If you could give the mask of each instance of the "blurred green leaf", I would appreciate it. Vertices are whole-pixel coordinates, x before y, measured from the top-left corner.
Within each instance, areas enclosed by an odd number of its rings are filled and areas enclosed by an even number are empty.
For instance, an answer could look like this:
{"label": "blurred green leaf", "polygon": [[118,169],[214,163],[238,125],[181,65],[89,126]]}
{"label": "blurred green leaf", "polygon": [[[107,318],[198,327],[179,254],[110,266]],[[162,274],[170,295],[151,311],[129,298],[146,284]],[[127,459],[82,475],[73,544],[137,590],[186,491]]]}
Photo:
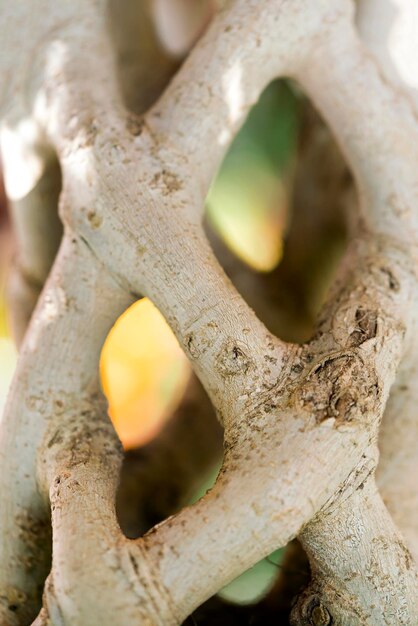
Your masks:
{"label": "blurred green leaf", "polygon": [[268,86],[250,113],[246,122],[232,144],[213,183],[207,198],[207,212],[209,221],[225,242],[239,257],[257,270],[270,271],[279,263],[282,252],[282,241],[288,210],[288,193],[286,181],[289,177],[295,154],[299,123],[299,99],[285,81],[276,81]]}

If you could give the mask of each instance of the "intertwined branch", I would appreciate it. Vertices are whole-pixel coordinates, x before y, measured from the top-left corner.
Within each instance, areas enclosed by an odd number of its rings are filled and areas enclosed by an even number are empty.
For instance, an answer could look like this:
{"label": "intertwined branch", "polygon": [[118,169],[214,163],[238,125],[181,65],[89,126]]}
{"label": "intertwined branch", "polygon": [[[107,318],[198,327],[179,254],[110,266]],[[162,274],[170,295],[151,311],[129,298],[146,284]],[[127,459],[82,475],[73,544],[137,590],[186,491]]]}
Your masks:
{"label": "intertwined branch", "polygon": [[[64,226],[63,241],[25,339],[1,427],[0,623],[9,626],[29,624],[39,610],[42,588],[51,564],[46,547],[52,526],[52,564],[37,625],[178,624],[214,592],[265,555],[298,535],[311,561],[312,582],[296,603],[292,618],[295,624],[418,624],[417,573],[410,554],[375,485],[379,425],[394,383],[386,414],[381,476],[388,503],[415,556],[418,552],[418,537],[413,519],[418,507],[405,473],[417,457],[406,430],[414,421],[414,391],[405,389],[416,366],[417,262],[418,123],[412,103],[381,74],[378,63],[365,49],[353,24],[353,2],[326,0],[236,0],[226,3],[155,106],[144,117],[128,113],[121,98],[103,0],[37,1],[29,8],[2,1],[3,47],[8,51],[2,59],[3,133],[23,149],[16,155],[27,163],[25,198],[57,155],[62,174],[60,213]],[[334,132],[355,177],[360,204],[359,224],[312,339],[302,346],[286,343],[271,335],[226,278],[205,237],[201,222],[206,192],[227,147],[265,86],[278,76],[291,76],[304,88]],[[138,540],[125,539],[118,526],[114,503],[122,454],[109,420],[98,382],[98,358],[103,341],[118,315],[139,295],[149,296],[161,310],[190,359],[224,426],[224,464],[214,488],[201,501],[162,523]],[[18,200],[21,180],[13,192],[11,151],[4,149],[7,190]],[[25,224],[39,218],[37,198]],[[51,191],[47,204],[56,202]]]}

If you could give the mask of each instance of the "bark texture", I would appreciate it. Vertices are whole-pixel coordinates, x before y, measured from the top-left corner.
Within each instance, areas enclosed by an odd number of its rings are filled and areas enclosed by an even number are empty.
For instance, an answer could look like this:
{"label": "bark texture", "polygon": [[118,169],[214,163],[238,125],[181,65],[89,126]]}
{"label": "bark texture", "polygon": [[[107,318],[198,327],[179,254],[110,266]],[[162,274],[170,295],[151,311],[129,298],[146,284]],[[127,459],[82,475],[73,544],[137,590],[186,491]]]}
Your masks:
{"label": "bark texture", "polygon": [[[359,37],[352,0],[265,0],[233,0],[221,4],[215,18],[157,102],[142,116],[144,105],[121,89],[123,85],[105,0],[37,1],[30,8],[4,0],[0,4],[3,46],[7,52],[0,59],[2,142],[7,194],[15,203],[15,218],[21,238],[20,274],[36,269],[36,284],[42,283],[55,251],[59,228],[50,251],[39,245],[35,235],[42,204],[47,227],[58,222],[51,216],[57,200],[57,161],[63,179],[58,212],[65,228],[62,242],[22,345],[18,366],[1,424],[0,453],[0,623],[5,626],[85,626],[138,623],[147,626],[179,625],[203,602],[256,561],[298,536],[310,560],[312,580],[293,606],[291,621],[296,625],[411,626],[418,624],[417,571],[408,547],[416,554],[416,496],[406,472],[416,465],[416,452],[406,440],[415,427],[414,392],[408,390],[416,359],[418,213],[418,126],[415,103],[408,88],[383,72],[378,54],[371,54]],[[314,336],[301,345],[279,339],[266,328],[223,272],[204,233],[202,219],[205,196],[226,149],[267,83],[279,76],[290,76],[302,86],[334,133],[355,180],[359,206],[350,243],[321,312]],[[125,537],[118,524],[115,505],[122,453],[108,418],[98,379],[98,358],[103,341],[116,318],[138,296],[147,295],[161,310],[188,356],[224,428],[224,462],[215,485],[201,500],[163,521],[137,540]],[[389,513],[376,486],[379,428],[385,412],[380,480]],[[191,21],[185,47],[197,36],[196,21]],[[48,177],[45,200],[40,192],[44,171]],[[167,49],[164,22],[157,28]],[[400,409],[403,417],[399,424],[393,417]],[[23,176],[13,179],[16,166]]]}

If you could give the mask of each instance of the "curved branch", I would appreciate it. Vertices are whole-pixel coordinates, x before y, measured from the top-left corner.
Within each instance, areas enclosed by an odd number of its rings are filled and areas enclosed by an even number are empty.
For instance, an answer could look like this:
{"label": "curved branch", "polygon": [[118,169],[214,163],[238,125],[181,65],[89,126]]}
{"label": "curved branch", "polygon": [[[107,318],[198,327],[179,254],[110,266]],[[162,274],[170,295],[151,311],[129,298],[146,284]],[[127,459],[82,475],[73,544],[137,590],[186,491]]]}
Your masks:
{"label": "curved branch", "polygon": [[[320,110],[332,129],[349,163],[356,180],[361,203],[361,216],[364,230],[389,238],[395,236],[401,243],[415,247],[417,242],[418,217],[413,209],[415,198],[416,171],[417,147],[409,138],[417,134],[417,124],[413,109],[408,100],[397,93],[383,79],[376,64],[361,44],[351,24],[343,21],[338,29],[335,25],[331,33],[322,39],[308,65],[298,75],[300,81]],[[326,60],[336,55],[344,59],[341,64],[328,66],[323,72]],[[366,101],[363,96],[366,88],[368,96]],[[348,118],[353,126],[344,123]]]}
{"label": "curved branch", "polygon": [[336,506],[327,507],[301,532],[300,539],[310,559],[313,580],[299,600],[292,614],[291,623],[299,626],[317,624],[326,625],[335,623],[344,626],[355,624],[366,624],[372,626],[410,625],[418,621],[418,605],[416,594],[418,580],[412,559],[382,502],[373,479],[359,485],[351,496],[339,500]]}
{"label": "curved branch", "polygon": [[[290,365],[282,381],[253,412],[247,412],[240,422],[227,424],[224,469],[214,490],[202,501],[160,525],[143,539],[177,610],[177,620],[183,619],[212,593],[261,558],[293,537],[325,504],[329,494],[335,494],[335,505],[358,487],[375,468],[377,428],[401,353],[403,333],[396,319],[407,310],[408,302],[385,289],[386,275],[378,268],[384,258],[382,249],[378,255],[369,243],[361,243],[347,266],[358,270],[346,269],[339,281],[341,291],[333,294],[317,338],[305,346]],[[186,580],[177,575],[181,568],[189,573]],[[218,537],[227,533],[227,540],[218,546]],[[380,312],[371,313],[378,298]],[[410,279],[407,272],[404,277],[405,288]],[[223,526],[223,519],[228,519],[228,532]],[[166,546],[163,555],[158,556],[161,545]],[[392,249],[385,252],[393,262]],[[198,524],[201,519],[206,520],[203,528]]]}
{"label": "curved branch", "polygon": [[415,477],[418,465],[418,452],[416,443],[418,439],[417,398],[416,380],[418,375],[416,344],[412,343],[410,354],[403,360],[394,385],[392,389],[384,415],[379,440],[379,446],[381,457],[377,473],[377,481],[384,501],[398,526],[404,535],[408,546],[417,562],[418,560],[418,535],[417,524],[418,496]]}
{"label": "curved branch", "polygon": [[[47,501],[48,486],[39,477],[37,468],[41,471],[45,459],[38,453],[54,441],[51,427],[71,429],[73,413],[85,403],[95,402],[100,395],[98,364],[101,347],[116,317],[126,309],[132,299],[108,276],[87,247],[77,236],[67,233],[52,273],[32,320],[29,333],[22,347],[18,365],[1,423],[0,452],[1,463],[0,484],[3,500],[0,516],[0,619],[10,625],[27,623],[39,609],[42,586],[49,567],[50,551],[49,509]],[[45,442],[47,428],[51,434],[49,440]],[[76,328],[77,341],[72,340]]]}
{"label": "curved branch", "polygon": [[[80,28],[71,21],[43,49],[46,70],[39,99],[46,109],[39,114],[60,155],[64,176],[63,219],[87,245],[82,251],[106,277],[94,254],[127,290],[145,292],[157,303],[186,349],[225,423],[225,466],[214,489],[199,503],[168,520],[136,543],[118,538],[112,503],[114,484],[103,466],[100,428],[84,448],[77,438],[75,460],[86,450],[85,462],[92,471],[68,458],[68,433],[49,441],[52,452],[43,447],[38,458],[49,462],[48,476],[53,504],[54,545],[59,556],[53,563],[54,596],[47,600],[49,612],[59,609],[62,622],[85,624],[96,582],[104,589],[122,588],[124,596],[118,605],[116,595],[104,594],[97,620],[104,626],[120,616],[121,624],[140,618],[152,624],[176,624],[206,597],[254,562],[298,533],[332,499],[344,518],[344,502],[375,468],[378,426],[405,344],[405,329],[411,331],[415,313],[417,218],[412,212],[418,183],[415,165],[418,147],[416,121],[407,105],[395,97],[361,47],[350,24],[352,3],[328,0],[262,3],[238,0],[219,15],[162,98],[132,137],[113,77],[108,77],[112,59],[97,3],[73,3],[83,17]],[[363,231],[345,261],[321,321],[316,337],[301,349],[275,340],[233,289],[216,262],[198,223],[204,194],[228,142],[265,84],[279,73],[297,75],[333,127],[354,170],[362,197]],[[80,372],[75,377],[46,340],[43,348],[59,362],[59,376],[79,391],[66,415],[79,415],[81,382],[91,381],[97,350],[98,322],[94,305],[85,313],[93,290],[86,292],[71,294],[82,312],[72,319],[73,328],[85,324],[95,336],[77,356]],[[93,498],[92,511],[104,513],[96,525],[87,509],[82,513],[85,524],[97,530],[99,542],[85,546],[93,561],[102,558],[107,567],[81,571],[77,535],[86,543],[86,528],[78,525],[79,489]],[[27,378],[32,389],[45,389],[45,373],[36,374],[33,352],[22,352],[20,380]],[[417,615],[409,594],[406,609],[397,588],[391,610],[403,610],[413,624]],[[404,564],[395,585],[414,580],[415,572]],[[62,498],[54,490],[64,465],[69,467]],[[375,505],[364,510],[366,529],[374,523]],[[382,532],[393,538],[390,518],[381,517]],[[248,46],[240,46],[243,32],[251,28],[253,38]],[[39,320],[48,318],[51,303],[45,298]],[[385,545],[375,545],[377,553],[385,563]],[[106,320],[116,309],[105,300]],[[21,411],[34,430],[34,415]],[[15,388],[10,405],[22,397]],[[19,506],[29,505],[19,492]],[[42,324],[42,336],[48,339],[47,326]],[[342,64],[328,62],[338,54]],[[9,488],[14,479],[9,475],[4,479]],[[51,410],[42,397],[43,412]],[[59,385],[49,390],[55,399]],[[315,558],[321,561],[321,541]],[[27,491],[33,497],[33,480]],[[213,114],[206,116],[208,101]],[[98,68],[97,53],[104,59]],[[271,37],[271,23],[278,27]]]}
{"label": "curved branch", "polygon": [[[380,458],[377,474],[377,479],[384,501],[399,527],[402,531],[416,560],[418,559],[418,534],[416,524],[418,512],[418,494],[413,478],[418,472],[418,455],[414,443],[418,436],[418,420],[416,414],[415,380],[417,364],[416,343],[414,338],[401,365],[384,414],[379,440]],[[357,23],[361,36],[379,64],[380,70],[397,89],[406,93],[413,100],[417,111],[418,97],[418,76],[416,60],[416,49],[418,38],[417,6],[412,0],[402,0],[394,6],[390,1],[362,0],[357,5]],[[415,337],[416,333],[412,330],[411,337]]]}
{"label": "curved branch", "polygon": [[[84,403],[79,400],[75,406],[67,408],[65,419],[49,427],[47,437],[49,441],[44,452],[44,472],[49,488],[53,534],[53,553],[52,568],[44,595],[44,609],[54,625],[65,624],[106,624],[120,612],[122,604],[124,613],[130,615],[131,623],[140,616],[128,577],[124,578],[119,569],[118,541],[120,533],[116,518],[114,503],[121,459],[121,449],[106,413],[104,403],[97,402],[97,398],[91,397]],[[106,600],[95,605],[92,619],[92,598],[98,588]]]}

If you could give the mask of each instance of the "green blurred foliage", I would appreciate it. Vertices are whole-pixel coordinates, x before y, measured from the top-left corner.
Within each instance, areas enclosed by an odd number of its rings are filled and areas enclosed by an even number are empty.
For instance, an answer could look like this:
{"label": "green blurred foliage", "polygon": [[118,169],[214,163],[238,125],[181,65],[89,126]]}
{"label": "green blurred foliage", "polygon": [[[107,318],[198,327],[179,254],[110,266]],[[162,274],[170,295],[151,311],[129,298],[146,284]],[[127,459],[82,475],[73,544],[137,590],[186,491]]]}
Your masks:
{"label": "green blurred foliage", "polygon": [[288,188],[294,161],[300,120],[300,99],[287,81],[279,80],[270,84],[250,112],[244,125],[232,144],[207,197],[207,213],[209,222],[234,252],[251,266],[261,271],[269,271],[277,265],[282,255],[282,241],[288,213]]}
{"label": "green blurred foliage", "polygon": [[274,552],[269,556],[255,564],[253,567],[246,571],[219,592],[219,596],[228,601],[243,605],[255,603],[264,597],[273,585],[278,573],[285,551],[281,549]]}

